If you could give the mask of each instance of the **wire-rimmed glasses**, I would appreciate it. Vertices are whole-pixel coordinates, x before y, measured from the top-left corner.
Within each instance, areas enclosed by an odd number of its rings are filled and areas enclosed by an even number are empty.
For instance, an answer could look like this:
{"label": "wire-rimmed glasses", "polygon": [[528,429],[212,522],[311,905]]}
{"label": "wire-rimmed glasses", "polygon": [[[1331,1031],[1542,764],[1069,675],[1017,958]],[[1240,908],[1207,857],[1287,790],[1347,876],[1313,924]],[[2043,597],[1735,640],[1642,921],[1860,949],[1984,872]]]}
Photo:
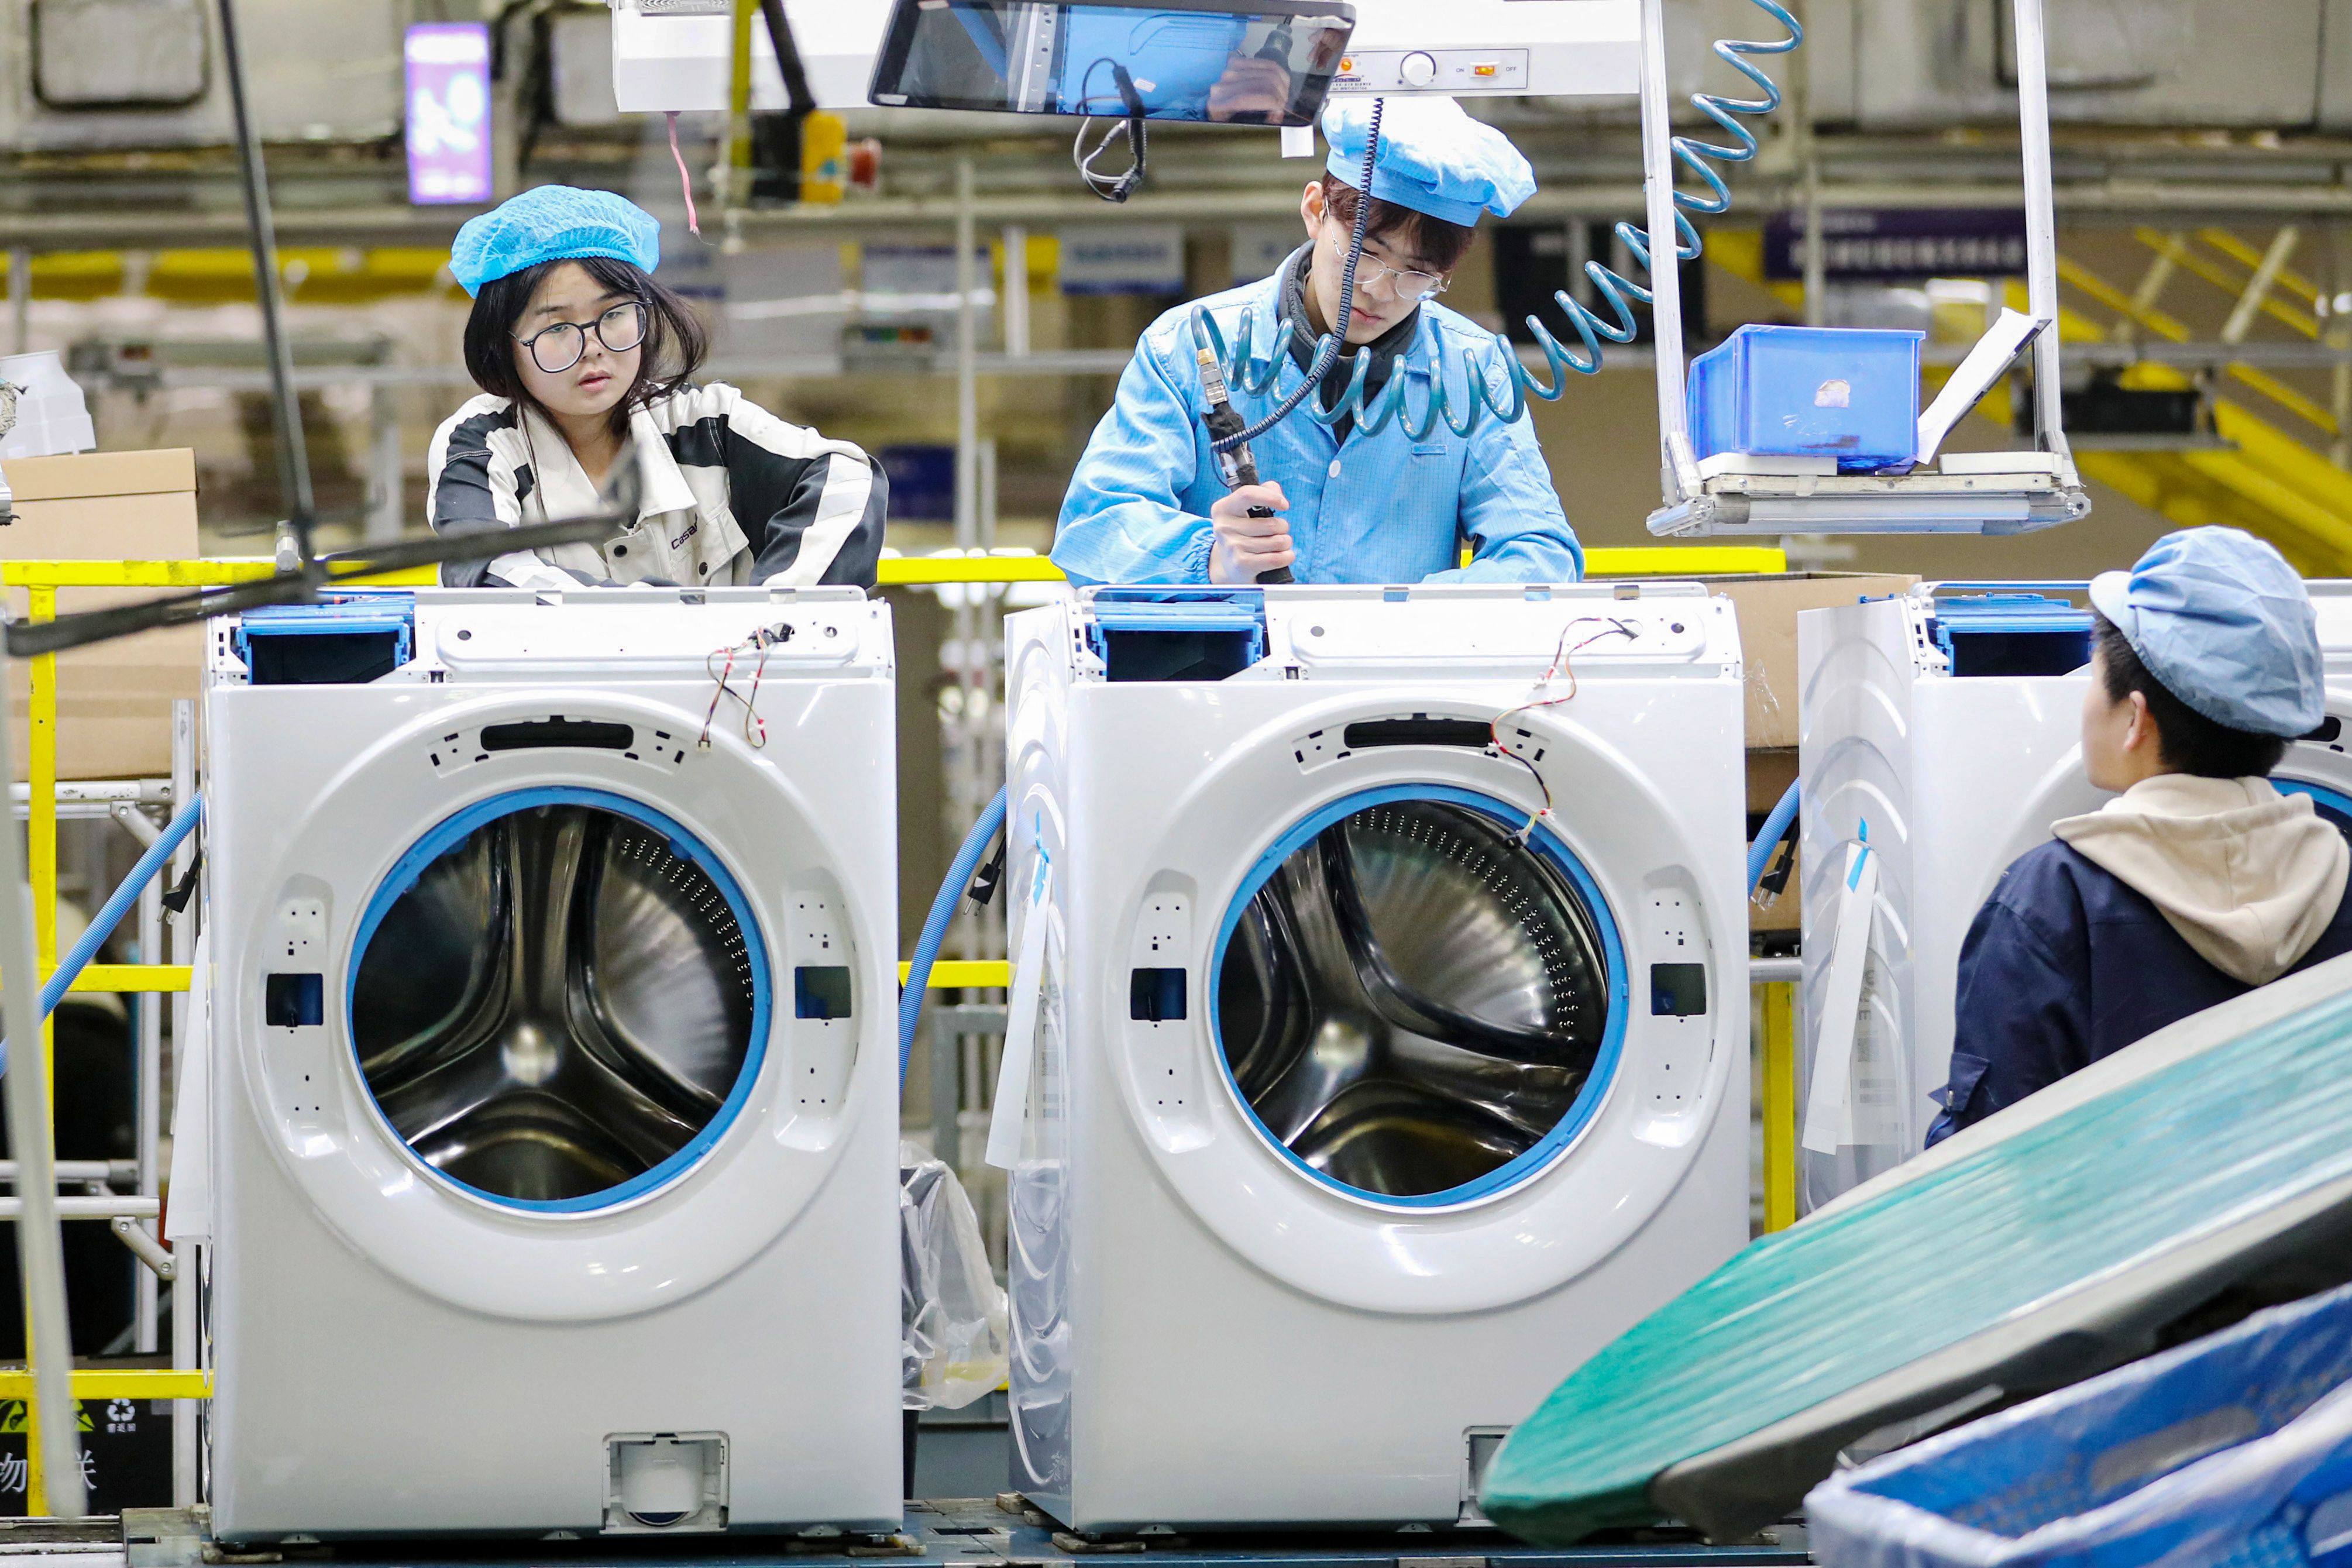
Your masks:
{"label": "wire-rimmed glasses", "polygon": [[[1360,289],[1384,283],[1395,298],[1407,304],[1415,304],[1445,292],[1451,285],[1444,277],[1415,269],[1393,268],[1377,259],[1367,251],[1359,263],[1356,282]],[[1346,244],[1334,236],[1329,241],[1344,263],[1347,253]]]}

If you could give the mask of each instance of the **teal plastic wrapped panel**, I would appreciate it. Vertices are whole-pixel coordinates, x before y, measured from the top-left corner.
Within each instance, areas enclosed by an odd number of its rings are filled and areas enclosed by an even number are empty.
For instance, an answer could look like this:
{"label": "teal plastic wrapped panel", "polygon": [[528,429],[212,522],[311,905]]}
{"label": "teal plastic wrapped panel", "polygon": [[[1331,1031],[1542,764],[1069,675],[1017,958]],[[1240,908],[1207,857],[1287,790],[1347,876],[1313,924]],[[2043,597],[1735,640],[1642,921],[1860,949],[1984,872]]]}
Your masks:
{"label": "teal plastic wrapped panel", "polygon": [[1487,1471],[1481,1498],[1488,1518],[1530,1541],[1567,1543],[1603,1528],[1685,1520],[1719,1539],[1739,1538],[1786,1515],[1850,1446],[1910,1420],[1931,1431],[1974,1411],[2082,1381],[2176,1339],[2200,1310],[2239,1311],[2352,1278],[2352,959],[2347,957],[2187,1020],[1969,1131],[1791,1229],[1759,1242],[1579,1369],[1510,1437]]}

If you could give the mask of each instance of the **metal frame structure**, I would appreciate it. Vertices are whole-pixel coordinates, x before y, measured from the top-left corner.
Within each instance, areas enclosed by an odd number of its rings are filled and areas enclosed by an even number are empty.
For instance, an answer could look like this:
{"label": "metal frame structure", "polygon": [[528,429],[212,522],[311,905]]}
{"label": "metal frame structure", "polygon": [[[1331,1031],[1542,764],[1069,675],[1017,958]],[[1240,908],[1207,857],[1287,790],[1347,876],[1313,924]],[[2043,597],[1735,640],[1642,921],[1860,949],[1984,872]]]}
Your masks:
{"label": "metal frame structure", "polygon": [[1642,115],[1647,226],[1651,252],[1664,504],[1648,521],[1653,534],[1679,536],[1851,532],[2023,532],[2080,519],[2090,507],[2063,428],[2059,281],[2043,0],[2011,0],[2016,37],[2028,249],[2029,311],[2048,324],[2034,342],[2037,446],[2006,470],[1962,475],[1702,478],[1690,437],[1681,293],[1675,228],[1675,173],[1664,0],[1643,0]]}

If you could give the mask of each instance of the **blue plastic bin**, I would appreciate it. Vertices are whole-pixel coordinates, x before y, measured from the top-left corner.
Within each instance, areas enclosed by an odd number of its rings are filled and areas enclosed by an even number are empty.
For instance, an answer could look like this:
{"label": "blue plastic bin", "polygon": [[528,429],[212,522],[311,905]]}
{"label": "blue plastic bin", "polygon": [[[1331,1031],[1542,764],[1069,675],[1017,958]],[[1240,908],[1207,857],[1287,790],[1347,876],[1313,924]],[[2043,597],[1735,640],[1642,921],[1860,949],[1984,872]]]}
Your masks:
{"label": "blue plastic bin", "polygon": [[2135,1568],[2160,1563],[2214,1568],[2293,1568],[2352,1564],[2352,1287],[2252,1316],[2236,1327],[1983,1419],[1831,1479],[1807,1497],[1811,1544],[1818,1562],[1834,1568]]}
{"label": "blue plastic bin", "polygon": [[1919,408],[1921,331],[1816,328],[1750,324],[1694,362],[1688,395],[1694,447],[1700,459],[1724,452],[1834,458],[1843,471],[1908,468],[1916,459]]}

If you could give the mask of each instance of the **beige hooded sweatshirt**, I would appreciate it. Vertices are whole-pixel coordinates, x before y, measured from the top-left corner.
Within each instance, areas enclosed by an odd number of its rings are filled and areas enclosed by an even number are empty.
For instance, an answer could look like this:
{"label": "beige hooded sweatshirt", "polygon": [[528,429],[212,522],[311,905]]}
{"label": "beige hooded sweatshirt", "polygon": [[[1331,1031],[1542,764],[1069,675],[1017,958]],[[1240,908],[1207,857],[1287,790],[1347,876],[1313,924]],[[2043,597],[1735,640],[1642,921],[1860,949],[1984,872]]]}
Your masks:
{"label": "beige hooded sweatshirt", "polygon": [[2214,779],[2175,773],[2144,780],[2095,813],[2054,823],[2055,836],[2149,900],[2190,947],[2217,968],[2247,985],[2264,985],[2288,971],[2312,950],[2337,912],[2352,872],[2352,850],[2337,829],[2317,815],[2308,795],[2280,793],[2264,778]]}

